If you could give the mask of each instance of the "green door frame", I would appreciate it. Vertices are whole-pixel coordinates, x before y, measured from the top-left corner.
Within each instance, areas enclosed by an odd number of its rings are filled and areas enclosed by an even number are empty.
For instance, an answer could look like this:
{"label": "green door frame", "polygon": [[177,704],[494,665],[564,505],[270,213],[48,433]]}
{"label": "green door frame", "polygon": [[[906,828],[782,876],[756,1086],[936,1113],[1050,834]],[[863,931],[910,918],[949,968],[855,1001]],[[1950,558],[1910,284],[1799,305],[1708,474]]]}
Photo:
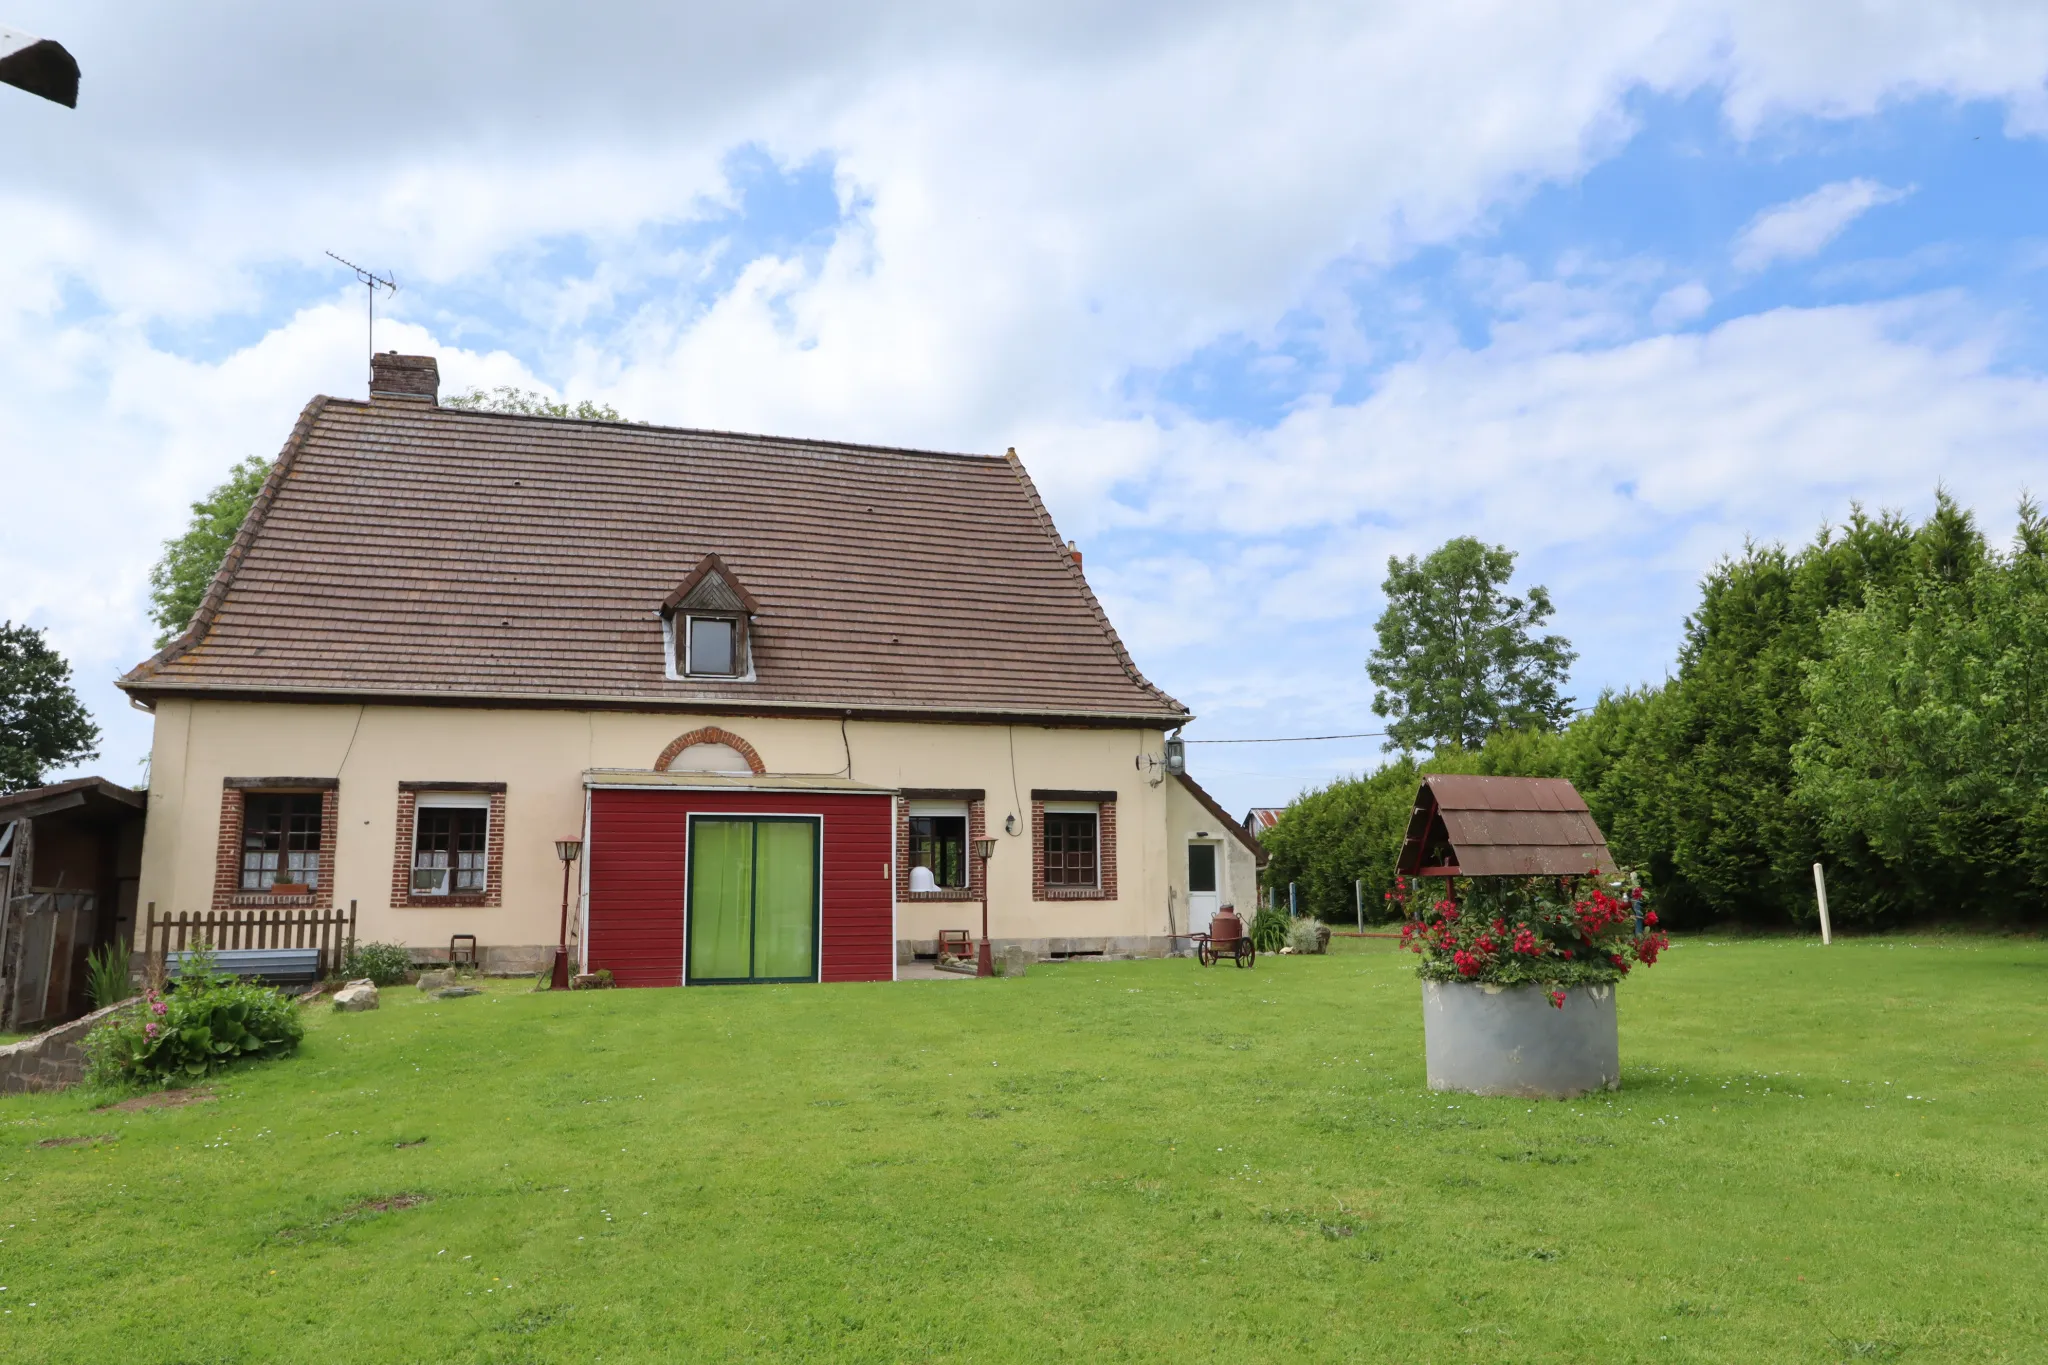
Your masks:
{"label": "green door frame", "polygon": [[[821,980],[822,967],[822,888],[823,816],[775,814],[764,815],[747,812],[693,812],[688,815],[686,838],[688,842],[685,877],[685,952],[684,985],[804,983]],[[694,909],[690,902],[695,890],[698,843],[695,832],[700,821],[749,824],[790,823],[809,824],[814,828],[811,897],[812,974],[793,977],[739,977],[699,978],[692,973]],[[757,836],[752,839],[752,862],[750,866],[748,925],[750,968],[755,958],[755,907],[758,899],[760,842]]]}

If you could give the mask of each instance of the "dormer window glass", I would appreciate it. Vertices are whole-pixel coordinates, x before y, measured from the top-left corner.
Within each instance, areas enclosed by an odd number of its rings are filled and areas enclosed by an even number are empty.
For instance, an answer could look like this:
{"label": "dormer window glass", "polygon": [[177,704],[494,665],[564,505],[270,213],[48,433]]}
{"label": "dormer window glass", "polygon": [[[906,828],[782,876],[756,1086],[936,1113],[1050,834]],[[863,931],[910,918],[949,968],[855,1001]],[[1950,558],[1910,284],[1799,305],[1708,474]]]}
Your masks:
{"label": "dormer window glass", "polygon": [[730,617],[693,615],[687,618],[687,655],[685,672],[692,676],[708,676],[729,677],[737,674],[738,633],[736,620]]}

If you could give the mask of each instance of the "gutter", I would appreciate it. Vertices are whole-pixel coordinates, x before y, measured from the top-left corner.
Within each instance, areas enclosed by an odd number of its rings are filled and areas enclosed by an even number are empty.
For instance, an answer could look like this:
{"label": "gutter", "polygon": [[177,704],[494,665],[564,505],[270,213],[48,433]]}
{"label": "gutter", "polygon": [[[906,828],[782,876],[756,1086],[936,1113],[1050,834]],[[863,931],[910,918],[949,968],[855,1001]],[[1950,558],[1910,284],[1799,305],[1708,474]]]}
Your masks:
{"label": "gutter", "polygon": [[1077,711],[1023,711],[993,708],[714,698],[625,697],[603,694],[514,694],[450,691],[425,694],[402,691],[274,687],[246,688],[153,685],[120,681],[117,686],[151,706],[162,698],[305,704],[471,707],[520,710],[582,710],[862,720],[1005,724],[1122,728],[1137,727],[1172,729],[1195,719],[1188,711],[1137,713]]}

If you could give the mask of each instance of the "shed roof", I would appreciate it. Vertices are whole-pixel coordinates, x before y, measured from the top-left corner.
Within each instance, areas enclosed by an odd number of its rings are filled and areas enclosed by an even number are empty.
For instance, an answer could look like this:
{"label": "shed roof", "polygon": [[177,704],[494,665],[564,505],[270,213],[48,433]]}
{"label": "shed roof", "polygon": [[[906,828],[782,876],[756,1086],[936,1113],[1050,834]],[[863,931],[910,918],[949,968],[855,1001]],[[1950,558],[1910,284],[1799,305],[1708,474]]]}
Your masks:
{"label": "shed roof", "polygon": [[96,776],[88,776],[36,788],[26,789],[0,796],[0,822],[38,818],[76,809],[89,816],[130,818],[144,815],[147,803],[146,793],[128,788]]}
{"label": "shed roof", "polygon": [[[189,630],[120,681],[129,693],[401,700],[455,703],[611,705],[703,711],[933,714],[1178,725],[1189,712],[1137,670],[1015,456],[960,455],[618,423],[491,414],[436,406],[431,399],[378,397],[368,402],[316,398],[304,411]],[[708,563],[746,585],[754,679],[673,679],[666,668],[662,608],[679,584]]]}
{"label": "shed roof", "polygon": [[1568,780],[1560,778],[1499,777],[1439,774],[1426,776],[1418,792],[1398,866],[1407,875],[1576,875],[1614,866],[1614,860],[1584,800]]}

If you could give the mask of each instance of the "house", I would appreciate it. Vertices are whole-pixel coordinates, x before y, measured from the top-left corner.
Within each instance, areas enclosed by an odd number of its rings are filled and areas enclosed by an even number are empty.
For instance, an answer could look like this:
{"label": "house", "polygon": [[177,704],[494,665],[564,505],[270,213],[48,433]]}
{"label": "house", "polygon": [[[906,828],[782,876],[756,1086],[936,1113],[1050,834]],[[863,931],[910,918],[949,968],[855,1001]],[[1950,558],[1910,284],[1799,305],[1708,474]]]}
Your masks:
{"label": "house", "polygon": [[1252,903],[1257,843],[1163,754],[1189,710],[1146,680],[1126,651],[1016,456],[962,455],[441,408],[433,358],[379,354],[367,402],[318,397],[304,410],[188,631],[119,684],[156,717],[141,899],[165,912],[355,911],[359,939],[403,942],[424,960],[469,933],[497,971],[539,970],[565,939],[579,969],[609,969],[621,984],[887,979],[951,928],[978,931],[985,897],[992,939],[1048,956],[1161,954],[1222,903]]}
{"label": "house", "polygon": [[1256,838],[1260,838],[1276,824],[1286,808],[1262,807],[1252,807],[1240,823]]}
{"label": "house", "polygon": [[145,794],[95,777],[87,777],[0,796],[0,1028],[11,1031],[72,1019],[90,1009],[86,987],[87,956],[99,945],[129,940],[133,933],[145,814]]}

